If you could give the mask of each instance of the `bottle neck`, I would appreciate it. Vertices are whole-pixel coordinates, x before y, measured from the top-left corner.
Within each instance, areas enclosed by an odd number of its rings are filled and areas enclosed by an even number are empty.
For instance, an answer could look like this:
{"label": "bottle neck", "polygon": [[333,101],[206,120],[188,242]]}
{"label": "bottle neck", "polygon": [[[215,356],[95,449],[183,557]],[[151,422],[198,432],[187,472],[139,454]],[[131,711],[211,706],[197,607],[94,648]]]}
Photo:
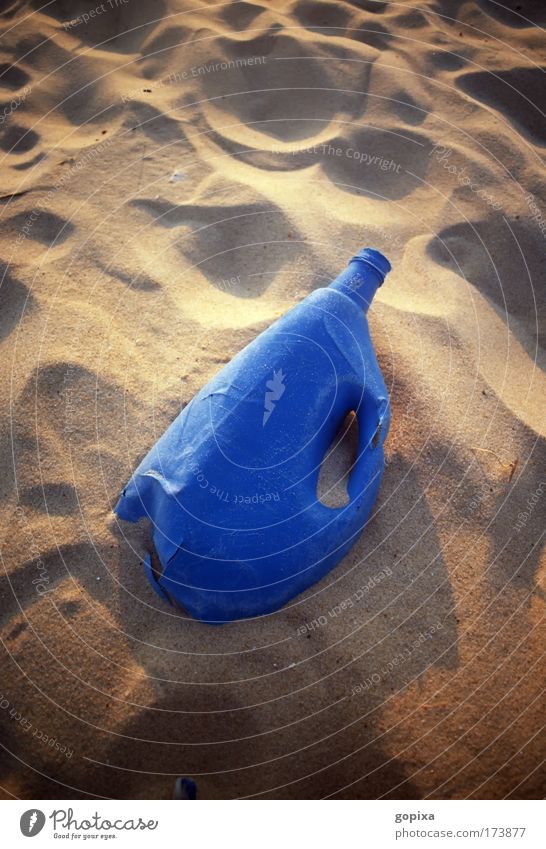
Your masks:
{"label": "bottle neck", "polygon": [[342,292],[353,300],[366,313],[377,290],[383,282],[387,273],[391,270],[390,263],[380,252],[370,248],[365,248],[352,258],[342,273],[330,284],[329,288]]}

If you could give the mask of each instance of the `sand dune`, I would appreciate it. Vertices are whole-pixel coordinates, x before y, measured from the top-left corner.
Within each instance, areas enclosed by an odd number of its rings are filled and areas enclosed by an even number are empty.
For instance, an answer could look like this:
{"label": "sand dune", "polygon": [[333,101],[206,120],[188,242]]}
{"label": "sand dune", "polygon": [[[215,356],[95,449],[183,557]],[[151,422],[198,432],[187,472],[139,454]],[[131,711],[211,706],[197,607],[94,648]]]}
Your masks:
{"label": "sand dune", "polygon": [[[0,784],[4,798],[170,798],[175,776],[192,775],[201,798],[491,798],[544,796],[543,698],[544,676],[544,272],[545,220],[544,11],[541,3],[429,0],[419,3],[287,0],[194,4],[179,0],[38,3],[13,1],[2,4],[0,82],[1,233],[0,338],[1,361],[0,475],[2,644]],[[364,244],[383,250],[394,267],[370,311],[371,331],[392,399],[393,419],[385,477],[373,519],[349,555],[328,577],[275,615],[214,629],[161,602],[146,581],[141,561],[149,547],[149,529],[117,522],[111,511],[118,492],[149,447],[200,387],[272,320],[335,275]],[[333,478],[343,476],[343,451],[334,460]]]}

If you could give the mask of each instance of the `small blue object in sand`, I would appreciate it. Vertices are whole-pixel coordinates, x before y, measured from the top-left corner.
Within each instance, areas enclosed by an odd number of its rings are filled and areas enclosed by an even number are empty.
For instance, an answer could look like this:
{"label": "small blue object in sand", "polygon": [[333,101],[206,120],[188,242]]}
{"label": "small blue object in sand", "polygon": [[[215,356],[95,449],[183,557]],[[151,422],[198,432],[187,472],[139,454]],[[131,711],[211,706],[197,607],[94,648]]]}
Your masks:
{"label": "small blue object in sand", "polygon": [[[146,563],[147,576],[163,600],[177,602],[195,618],[212,624],[272,613],[325,575],[345,556],[363,530],[377,495],[384,467],[383,444],[388,432],[390,417],[388,393],[375,356],[366,315],[374,295],[391,268],[385,256],[368,247],[353,257],[344,271],[329,286],[314,291],[248,345],[193,398],[141,462],[114,508],[121,519],[132,521],[149,516],[160,567],[153,571],[149,557]],[[317,487],[321,463],[346,416],[352,410],[358,419],[359,445],[348,483],[348,503],[332,509],[318,500]]]}
{"label": "small blue object in sand", "polygon": [[173,799],[178,800],[197,800],[197,787],[195,782],[191,778],[183,777],[178,777],[175,782],[173,793]]}

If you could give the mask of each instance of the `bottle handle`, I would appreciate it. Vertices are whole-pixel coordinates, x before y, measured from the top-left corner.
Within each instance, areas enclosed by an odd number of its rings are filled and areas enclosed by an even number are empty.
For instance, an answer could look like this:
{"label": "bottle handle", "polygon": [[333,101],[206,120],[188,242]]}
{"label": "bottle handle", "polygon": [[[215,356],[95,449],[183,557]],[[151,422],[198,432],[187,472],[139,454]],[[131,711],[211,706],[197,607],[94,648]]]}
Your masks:
{"label": "bottle handle", "polygon": [[390,407],[388,395],[382,379],[380,386],[375,380],[371,386],[367,385],[363,393],[361,403],[356,411],[358,426],[358,453],[350,475],[348,484],[349,504],[358,502],[383,468],[383,452],[382,447],[388,433],[390,422]]}
{"label": "bottle handle", "polygon": [[348,521],[366,499],[366,495],[372,486],[375,493],[379,485],[384,465],[383,445],[388,434],[390,423],[390,403],[388,393],[374,352],[367,357],[365,385],[360,389],[358,396],[348,408],[347,412],[354,411],[357,417],[358,427],[358,441],[357,456],[351,467],[347,489],[350,501],[339,507],[330,507],[320,502],[316,502],[317,510],[317,520],[323,525],[328,524],[338,516],[344,516]]}

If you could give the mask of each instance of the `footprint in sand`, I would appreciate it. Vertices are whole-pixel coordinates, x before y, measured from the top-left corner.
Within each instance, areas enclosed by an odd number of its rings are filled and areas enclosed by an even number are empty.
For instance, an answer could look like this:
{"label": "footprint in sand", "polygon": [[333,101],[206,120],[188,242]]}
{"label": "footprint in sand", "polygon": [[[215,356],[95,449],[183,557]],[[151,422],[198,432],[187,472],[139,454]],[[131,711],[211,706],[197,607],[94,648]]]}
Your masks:
{"label": "footprint in sand", "polygon": [[[433,260],[461,277],[461,285],[465,286],[465,280],[477,287],[486,298],[496,304],[499,315],[506,321],[511,314],[521,321],[510,323],[512,331],[535,359],[534,338],[538,335],[538,341],[542,344],[546,343],[544,328],[536,326],[536,304],[542,272],[539,255],[534,256],[533,247],[537,236],[528,222],[517,220],[510,221],[510,228],[504,222],[500,223],[494,218],[463,222],[444,228],[430,241],[427,252]],[[515,280],[519,281],[517,288],[510,284]],[[528,329],[522,334],[525,325]]]}
{"label": "footprint in sand", "polygon": [[30,213],[24,212],[19,213],[4,221],[4,227],[12,231],[16,238],[24,233],[27,238],[46,246],[54,246],[63,244],[73,233],[75,228],[72,223],[51,212],[41,211],[34,219],[30,218]]}
{"label": "footprint in sand", "polygon": [[477,0],[477,5],[482,9],[484,13],[492,18],[502,22],[505,25],[517,29],[546,26],[546,6],[541,2],[530,2],[523,0],[511,4],[514,8],[509,8],[507,3],[491,3],[490,0]]}
{"label": "footprint in sand", "polygon": [[[223,124],[239,122],[262,134],[264,148],[271,147],[271,140],[292,141],[311,139],[326,128],[330,122],[341,114],[348,120],[360,118],[367,110],[370,70],[379,53],[370,48],[350,42],[356,49],[350,51],[351,62],[343,61],[348,50],[341,51],[334,40],[323,44],[310,41],[302,57],[300,40],[292,34],[271,31],[245,42],[245,55],[258,57],[260,61],[234,68],[224,73],[209,73],[198,78],[204,97],[211,99],[203,105],[203,111],[210,125],[220,132]],[[240,43],[221,36],[215,43],[215,52],[210,61],[213,66],[216,61],[240,57]]]}
{"label": "footprint in sand", "polygon": [[[170,142],[186,142],[186,136],[181,124],[176,120],[157,109],[150,104],[143,101],[139,101],[131,103],[130,116],[126,122],[128,126],[135,127],[149,138],[158,143],[166,144]],[[174,155],[174,150],[171,150],[170,156]]]}
{"label": "footprint in sand", "polygon": [[330,147],[340,151],[339,155],[330,154],[314,156],[315,161],[340,190],[353,194],[369,196],[381,201],[398,200],[409,195],[422,184],[429,164],[429,144],[427,136],[405,129],[394,131],[372,127],[350,127],[345,131],[345,135],[331,142]]}
{"label": "footprint in sand", "polygon": [[0,262],[0,340],[6,338],[35,307],[36,303],[27,286],[12,275],[8,267]]}
{"label": "footprint in sand", "polygon": [[[241,275],[244,269],[266,267],[270,273],[265,277],[256,277],[251,292],[244,296],[255,297],[266,289],[287,260],[285,242],[287,232],[293,229],[279,208],[262,200],[255,202],[225,205],[213,204],[208,205],[188,204],[174,205],[165,201],[158,201],[147,199],[136,199],[130,203],[153,217],[156,225],[171,229],[182,228],[177,247],[189,262],[198,264],[200,271],[224,290],[227,282]],[[230,292],[236,295],[245,291],[242,287],[232,286]]]}
{"label": "footprint in sand", "polygon": [[241,2],[233,3],[219,10],[220,17],[237,32],[251,26],[255,26],[257,17],[265,11],[269,11],[267,6],[256,3],[251,3],[241,0]]}
{"label": "footprint in sand", "polygon": [[323,35],[336,36],[344,36],[345,28],[351,19],[351,14],[349,8],[332,3],[322,2],[312,2],[305,0],[296,4],[293,9],[294,18],[303,26]]}
{"label": "footprint in sand", "polygon": [[17,66],[4,63],[0,63],[0,86],[8,88],[12,90],[16,90],[26,85],[30,79],[29,75],[21,68]]}
{"label": "footprint in sand", "polygon": [[57,483],[46,483],[26,488],[20,492],[20,503],[30,508],[42,511],[49,515],[69,516],[78,512],[78,494],[76,489],[66,481]]}

